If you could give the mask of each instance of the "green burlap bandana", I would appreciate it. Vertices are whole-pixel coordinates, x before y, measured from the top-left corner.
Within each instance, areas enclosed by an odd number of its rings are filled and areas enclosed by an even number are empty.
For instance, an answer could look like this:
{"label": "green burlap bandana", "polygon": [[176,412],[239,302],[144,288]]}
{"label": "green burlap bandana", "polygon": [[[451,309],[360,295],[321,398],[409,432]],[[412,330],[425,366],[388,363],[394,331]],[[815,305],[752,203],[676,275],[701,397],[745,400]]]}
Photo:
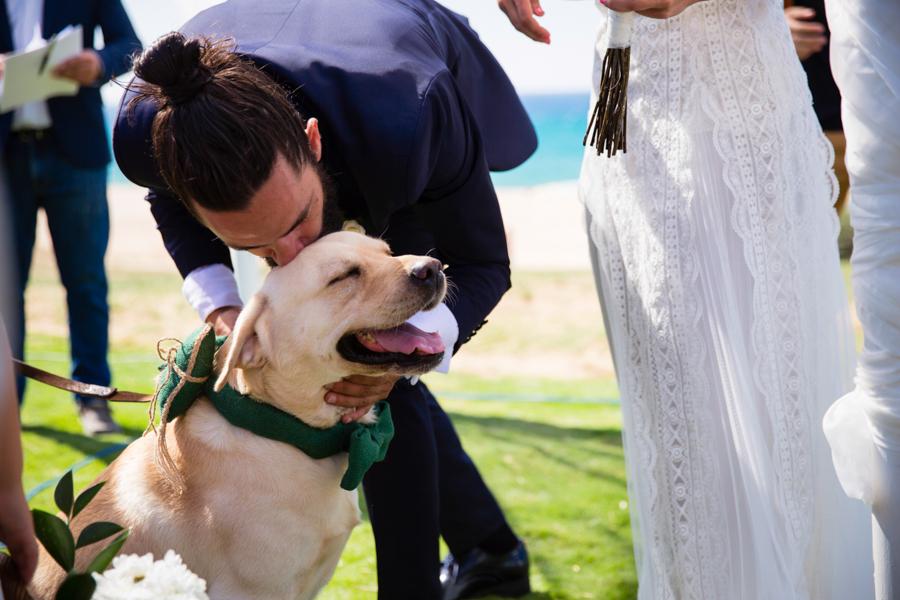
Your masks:
{"label": "green burlap bandana", "polygon": [[[227,338],[210,335],[211,328],[207,326],[192,332],[174,353],[173,361],[178,369],[170,369],[168,362],[160,366],[160,380],[163,384],[158,395],[160,409],[171,403],[167,417],[168,422],[185,413],[201,393],[207,396],[221,415],[233,425],[250,431],[262,437],[290,444],[315,459],[326,458],[342,452],[349,452],[349,464],[340,486],[346,490],[357,489],[370,466],[384,459],[390,441],[394,432],[389,406],[384,400],[373,405],[379,420],[374,426],[357,423],[339,423],[328,429],[315,428],[286,412],[241,394],[228,385],[218,392],[214,391],[213,361],[216,350]],[[182,386],[179,370],[190,377]]]}

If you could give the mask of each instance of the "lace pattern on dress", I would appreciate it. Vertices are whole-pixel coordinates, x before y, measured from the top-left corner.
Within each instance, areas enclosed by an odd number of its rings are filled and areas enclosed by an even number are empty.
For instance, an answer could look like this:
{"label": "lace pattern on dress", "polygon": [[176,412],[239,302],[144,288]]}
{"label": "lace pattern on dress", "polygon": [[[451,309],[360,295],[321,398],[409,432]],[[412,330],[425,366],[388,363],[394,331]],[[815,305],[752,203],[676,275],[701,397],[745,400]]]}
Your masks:
{"label": "lace pattern on dress", "polygon": [[[581,188],[593,220],[591,234],[600,256],[622,397],[635,519],[639,522],[638,573],[653,577],[654,598],[718,600],[731,597],[735,586],[722,491],[723,466],[717,462],[711,405],[725,400],[712,398],[705,368],[713,360],[703,326],[709,317],[698,295],[697,228],[690,209],[695,196],[691,174],[692,141],[690,129],[703,120],[712,122],[711,136],[723,168],[722,179],[733,197],[731,226],[743,247],[743,258],[753,284],[749,327],[753,378],[764,414],[769,447],[764,449],[776,484],[774,514],[790,538],[782,547],[802,549],[785,560],[802,598],[804,557],[813,531],[816,476],[813,461],[814,430],[808,376],[816,367],[811,349],[814,314],[815,269],[797,263],[818,245],[812,238],[823,229],[808,222],[829,218],[821,205],[833,196],[829,151],[811,109],[808,90],[788,34],[779,1],[714,0],[695,4],[680,16],[665,20],[635,18],[629,94],[628,153],[618,160],[585,153]],[[605,53],[605,30],[601,25],[597,47],[599,58]],[[595,66],[595,97],[600,63]]]}
{"label": "lace pattern on dress", "polygon": [[[785,26],[783,16],[756,3],[731,2],[708,6],[704,13],[709,45],[709,62],[699,61],[698,71],[705,84],[704,108],[716,123],[714,141],[725,166],[724,180],[737,200],[732,215],[734,228],[744,243],[745,259],[754,280],[752,340],[756,358],[754,369],[755,381],[766,402],[774,435],[772,454],[782,496],[784,514],[797,546],[805,548],[811,533],[815,474],[811,459],[813,423],[809,413],[808,382],[804,379],[809,366],[802,361],[807,354],[803,332],[805,309],[802,292],[802,268],[796,261],[805,254],[797,247],[796,214],[792,214],[797,190],[787,173],[808,171],[796,163],[803,155],[790,149],[792,142],[810,137],[793,124],[803,122],[804,105],[794,99],[807,97],[796,81],[775,80],[771,74],[784,73],[783,64],[797,63],[792,46],[764,48],[761,41],[772,39],[743,24],[754,23],[774,28]],[[766,13],[781,18],[774,22],[766,17]],[[802,572],[802,559],[793,565]],[[785,164],[784,157],[790,157],[792,164]],[[779,69],[765,68],[775,63]],[[827,164],[819,172],[828,172]]]}

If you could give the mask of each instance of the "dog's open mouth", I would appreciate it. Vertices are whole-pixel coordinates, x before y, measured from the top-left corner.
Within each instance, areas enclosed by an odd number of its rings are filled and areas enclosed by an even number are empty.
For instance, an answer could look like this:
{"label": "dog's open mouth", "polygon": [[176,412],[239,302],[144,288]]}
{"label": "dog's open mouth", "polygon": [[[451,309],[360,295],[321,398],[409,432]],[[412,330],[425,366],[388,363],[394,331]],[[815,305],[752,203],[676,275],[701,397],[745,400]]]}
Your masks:
{"label": "dog's open mouth", "polygon": [[425,332],[407,322],[397,327],[383,330],[374,330],[350,333],[340,339],[337,348],[342,357],[351,362],[373,365],[395,364],[402,366],[415,365],[440,359],[445,349],[445,345],[439,334]]}

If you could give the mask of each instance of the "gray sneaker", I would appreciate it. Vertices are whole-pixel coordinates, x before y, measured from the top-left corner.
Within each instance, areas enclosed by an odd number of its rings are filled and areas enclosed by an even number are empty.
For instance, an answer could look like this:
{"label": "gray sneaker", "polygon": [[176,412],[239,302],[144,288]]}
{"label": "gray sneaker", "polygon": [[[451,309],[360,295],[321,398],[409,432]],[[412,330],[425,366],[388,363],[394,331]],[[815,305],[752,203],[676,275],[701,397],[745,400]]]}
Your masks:
{"label": "gray sneaker", "polygon": [[79,402],[79,419],[85,435],[92,436],[109,433],[119,433],[123,429],[112,418],[110,409],[106,401],[99,399],[91,399]]}

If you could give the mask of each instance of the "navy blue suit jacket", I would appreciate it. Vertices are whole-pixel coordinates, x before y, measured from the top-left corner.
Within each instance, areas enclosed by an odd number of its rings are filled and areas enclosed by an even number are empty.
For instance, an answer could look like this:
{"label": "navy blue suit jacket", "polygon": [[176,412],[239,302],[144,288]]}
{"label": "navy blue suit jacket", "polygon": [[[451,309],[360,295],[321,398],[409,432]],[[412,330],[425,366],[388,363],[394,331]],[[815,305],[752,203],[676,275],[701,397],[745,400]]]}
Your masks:
{"label": "navy blue suit jacket", "polygon": [[[537,140],[533,127],[508,78],[464,18],[429,0],[232,0],[201,13],[181,29],[187,35],[199,34],[234,37],[238,50],[292,91],[292,100],[302,116],[318,118],[323,141],[323,162],[337,183],[338,201],[345,215],[363,223],[370,234],[383,236],[396,254],[434,252],[448,266],[447,275],[459,289],[455,301],[447,303],[460,325],[459,346],[473,334],[510,285],[505,232],[488,169],[507,170],[524,162],[536,150]],[[197,267],[215,263],[230,264],[226,249],[167,192],[154,164],[150,130],[156,107],[151,101],[140,103],[132,119],[126,115],[131,93],[125,95],[114,134],[114,153],[123,173],[136,183],[151,188],[149,199],[167,248],[184,276]]]}
{"label": "navy blue suit jacket", "polygon": [[[56,140],[64,156],[77,166],[88,168],[104,167],[111,159],[103,114],[99,85],[105,83],[111,77],[121,75],[130,69],[132,56],[141,50],[141,45],[120,0],[44,0],[44,11],[42,19],[42,35],[46,40],[69,25],[83,26],[83,48],[94,48],[94,36],[97,25],[102,29],[105,47],[98,52],[103,65],[103,72],[96,86],[80,88],[76,96],[51,98],[47,101]],[[9,19],[5,2],[0,1],[0,54],[14,50]],[[0,116],[0,154],[5,147],[12,121],[12,112]]]}

